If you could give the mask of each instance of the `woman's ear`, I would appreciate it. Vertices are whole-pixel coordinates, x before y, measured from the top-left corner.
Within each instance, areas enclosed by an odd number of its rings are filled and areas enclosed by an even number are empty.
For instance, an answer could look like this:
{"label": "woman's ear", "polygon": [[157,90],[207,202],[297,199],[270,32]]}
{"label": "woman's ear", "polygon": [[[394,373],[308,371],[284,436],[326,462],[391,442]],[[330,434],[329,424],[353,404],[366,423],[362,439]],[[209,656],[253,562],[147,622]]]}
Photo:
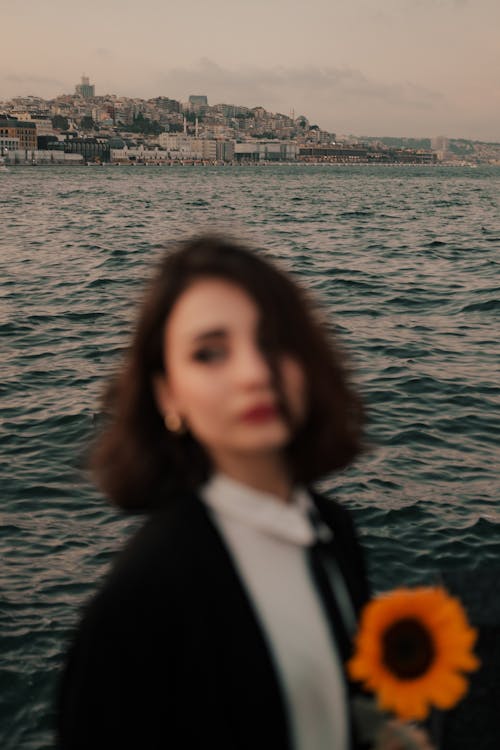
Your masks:
{"label": "woman's ear", "polygon": [[166,427],[169,431],[180,435],[185,434],[187,427],[186,423],[178,411],[165,374],[158,373],[152,377],[152,387],[158,411],[162,417]]}
{"label": "woman's ear", "polygon": [[159,372],[152,376],[152,390],[159,413],[163,416],[167,413],[173,410],[172,398],[166,376],[164,373]]}

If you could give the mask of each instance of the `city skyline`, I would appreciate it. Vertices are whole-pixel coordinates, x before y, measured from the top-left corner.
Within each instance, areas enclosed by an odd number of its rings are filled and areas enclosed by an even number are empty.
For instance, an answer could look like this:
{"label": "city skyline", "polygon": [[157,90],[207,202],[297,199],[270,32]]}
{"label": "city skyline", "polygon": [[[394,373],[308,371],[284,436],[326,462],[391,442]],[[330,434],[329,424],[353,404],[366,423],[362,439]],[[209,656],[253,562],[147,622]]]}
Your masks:
{"label": "city skyline", "polygon": [[2,11],[5,33],[2,45],[6,59],[0,74],[0,99],[31,94],[49,98],[72,92],[82,74],[89,75],[98,95],[113,93],[123,96],[147,98],[161,95],[185,101],[190,94],[207,94],[210,103],[227,102],[306,116],[323,128],[344,134],[422,137],[440,134],[486,141],[500,141],[500,92],[497,77],[500,61],[497,31],[500,26],[500,6],[493,0],[388,0],[339,0],[334,7],[325,0],[313,0],[307,9],[292,0],[255,1],[250,9],[222,0],[204,4],[196,0],[188,7],[171,8],[154,0],[145,0],[139,8],[127,0],[88,0],[84,7],[71,0],[54,0],[43,8],[29,0],[21,8],[13,6]]}

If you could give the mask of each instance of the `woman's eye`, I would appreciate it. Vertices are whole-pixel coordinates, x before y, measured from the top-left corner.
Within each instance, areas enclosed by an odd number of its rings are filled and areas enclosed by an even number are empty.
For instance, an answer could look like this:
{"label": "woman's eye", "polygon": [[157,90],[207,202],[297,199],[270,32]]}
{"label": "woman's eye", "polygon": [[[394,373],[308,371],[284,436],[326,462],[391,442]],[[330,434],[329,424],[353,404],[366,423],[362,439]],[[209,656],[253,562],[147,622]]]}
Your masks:
{"label": "woman's eye", "polygon": [[204,363],[219,360],[223,358],[225,354],[225,350],[221,347],[205,347],[198,350],[193,354],[193,360]]}

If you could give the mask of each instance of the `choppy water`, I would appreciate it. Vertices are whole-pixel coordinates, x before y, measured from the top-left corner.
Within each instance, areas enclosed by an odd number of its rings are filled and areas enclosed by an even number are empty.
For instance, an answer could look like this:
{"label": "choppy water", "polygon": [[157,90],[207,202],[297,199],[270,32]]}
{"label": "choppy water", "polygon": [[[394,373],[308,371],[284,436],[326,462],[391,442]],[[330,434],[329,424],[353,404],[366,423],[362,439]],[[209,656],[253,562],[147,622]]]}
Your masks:
{"label": "choppy water", "polygon": [[64,649],[80,603],[94,590],[113,554],[137,521],[123,520],[83,481],[76,464],[92,427],[101,385],[127,341],[135,302],[163,241],[208,229],[224,229],[268,248],[321,297],[352,355],[369,409],[373,453],[326,486],[354,511],[367,550],[372,579],[377,588],[432,579],[436,570],[487,566],[499,560],[498,456],[500,387],[499,380],[499,323],[500,169],[276,167],[261,168],[15,168],[0,174],[0,327],[2,343],[0,426],[2,500],[0,536],[0,642],[2,665],[0,684],[0,745],[3,750],[51,748],[52,692]]}

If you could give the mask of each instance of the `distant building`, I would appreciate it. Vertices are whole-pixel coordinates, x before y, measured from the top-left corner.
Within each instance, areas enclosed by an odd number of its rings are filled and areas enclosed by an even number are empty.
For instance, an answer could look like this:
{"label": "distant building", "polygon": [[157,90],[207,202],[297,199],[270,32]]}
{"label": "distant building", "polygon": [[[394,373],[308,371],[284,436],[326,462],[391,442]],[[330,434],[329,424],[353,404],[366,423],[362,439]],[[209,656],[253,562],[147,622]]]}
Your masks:
{"label": "distant building", "polygon": [[172,159],[199,160],[216,160],[217,156],[217,150],[216,141],[211,139],[204,139],[178,134],[161,133],[158,140],[162,148],[166,149]]}
{"label": "distant building", "polygon": [[305,134],[306,140],[309,141],[313,141],[318,144],[336,144],[336,137],[335,133],[331,133],[327,131],[322,130],[316,126],[312,126]]}
{"label": "distant building", "polygon": [[161,96],[152,100],[158,108],[163,112],[167,114],[180,113],[180,102],[176,100]]}
{"label": "distant building", "polygon": [[[364,162],[368,162],[368,149],[354,146],[347,147],[322,144],[324,145],[308,145],[299,148],[299,159],[302,161],[308,161],[315,162],[319,161],[330,162],[351,163]],[[383,155],[386,160],[390,158],[384,153]]]}
{"label": "distant building", "polygon": [[76,85],[75,90],[76,94],[81,96],[84,98],[94,98],[95,94],[95,86],[90,84],[89,77],[83,76],[82,75],[80,84]]}
{"label": "distant building", "polygon": [[17,119],[4,116],[0,116],[0,138],[7,139],[14,139],[18,140],[20,149],[37,149],[37,130],[35,122],[24,122]]}
{"label": "distant building", "polygon": [[19,139],[7,136],[0,135],[0,155],[4,154],[5,150],[9,151],[10,150],[19,150]]}
{"label": "distant building", "polygon": [[53,130],[52,121],[47,112],[35,112],[30,112],[16,113],[16,117],[19,121],[26,122],[32,122],[36,124],[37,136],[53,135]]}
{"label": "distant building", "polygon": [[[186,135],[180,134],[171,134],[167,132],[164,133],[160,133],[158,137],[158,141],[161,147],[169,151],[172,151],[184,153],[191,153],[195,151],[195,140],[197,146],[198,140]],[[201,148],[199,151],[199,158],[201,158]]]}
{"label": "distant building", "polygon": [[435,164],[437,155],[431,151],[407,149],[381,148],[366,146],[357,146],[329,145],[309,145],[301,146],[299,150],[299,161],[335,163],[397,163],[420,164]]}
{"label": "distant building", "polygon": [[[158,164],[164,163],[168,158],[168,152],[157,147],[151,148],[146,148],[142,145],[137,147],[127,147],[124,143],[124,147],[116,148],[111,147],[110,152],[110,158],[111,162],[125,164],[129,163]],[[110,139],[115,141],[120,139]]]}
{"label": "distant building", "polygon": [[226,118],[234,117],[236,113],[237,108],[235,105],[220,103],[221,104],[214,105],[211,109]]}
{"label": "distant building", "polygon": [[216,146],[216,157],[218,161],[231,162],[234,158],[234,153],[235,145],[234,141],[226,140],[215,140]]}
{"label": "distant building", "polygon": [[268,113],[267,112],[264,107],[258,106],[252,109],[255,119],[262,119],[266,117]]}
{"label": "distant building", "polygon": [[308,118],[303,115],[301,115],[296,118],[295,117],[294,123],[296,127],[300,128],[304,131],[305,131],[309,130],[310,124]]}
{"label": "distant building", "polygon": [[297,157],[298,148],[296,143],[292,141],[272,140],[250,141],[252,142],[235,143],[234,156],[237,161],[294,161]]}
{"label": "distant building", "polygon": [[435,153],[438,161],[442,161],[446,159],[448,155],[449,145],[449,139],[444,136],[438,136],[431,139],[431,148]]}
{"label": "distant building", "polygon": [[203,95],[190,95],[188,102],[188,108],[193,112],[197,112],[197,113],[205,111],[208,107],[208,100],[207,96]]}
{"label": "distant building", "polygon": [[70,153],[75,154],[81,154],[86,162],[110,162],[110,149],[108,140],[92,137],[82,138],[75,138],[67,139],[64,143],[64,151],[66,154]]}
{"label": "distant building", "polygon": [[437,136],[431,139],[431,147],[433,151],[447,151],[449,146],[449,139],[445,136]]}
{"label": "distant building", "polygon": [[68,165],[82,164],[83,158],[81,154],[72,154],[65,153],[59,150],[33,150],[24,149],[20,150],[10,150],[5,153],[5,162],[8,164],[63,164]]}
{"label": "distant building", "polygon": [[208,99],[206,95],[190,95],[189,98],[189,104],[192,106],[208,106]]}

